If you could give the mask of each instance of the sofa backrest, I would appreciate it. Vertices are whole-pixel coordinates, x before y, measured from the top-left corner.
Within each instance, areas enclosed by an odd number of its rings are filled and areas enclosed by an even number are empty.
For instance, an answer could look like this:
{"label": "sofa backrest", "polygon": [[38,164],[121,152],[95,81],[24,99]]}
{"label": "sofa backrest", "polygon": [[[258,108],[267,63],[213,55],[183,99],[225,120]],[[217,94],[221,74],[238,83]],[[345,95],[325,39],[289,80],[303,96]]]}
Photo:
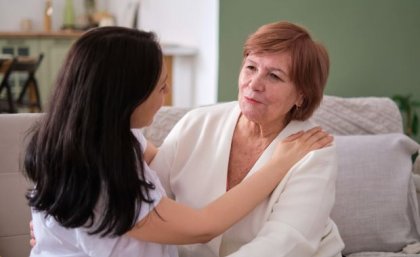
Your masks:
{"label": "sofa backrest", "polygon": [[40,116],[40,114],[1,114],[0,117],[0,209],[0,256],[14,256],[19,257],[28,256],[30,251],[29,240],[29,230],[30,210],[24,195],[30,185],[22,174],[21,170],[22,150],[25,146],[25,135],[29,129]]}
{"label": "sofa backrest", "polygon": [[335,135],[351,135],[374,134],[397,133],[403,133],[402,118],[396,103],[389,98],[383,97],[365,97],[345,98],[333,96],[324,96],[319,108],[315,112],[311,119],[316,123],[320,125],[327,131]]}
{"label": "sofa backrest", "polygon": [[[312,121],[321,126],[327,131],[335,135],[373,134],[394,133],[403,133],[402,118],[397,106],[391,99],[384,97],[369,97],[345,98],[325,95],[319,107],[311,118]],[[155,117],[154,122],[143,131],[146,137],[159,147],[166,136],[180,118],[192,108],[170,107],[163,107]]]}

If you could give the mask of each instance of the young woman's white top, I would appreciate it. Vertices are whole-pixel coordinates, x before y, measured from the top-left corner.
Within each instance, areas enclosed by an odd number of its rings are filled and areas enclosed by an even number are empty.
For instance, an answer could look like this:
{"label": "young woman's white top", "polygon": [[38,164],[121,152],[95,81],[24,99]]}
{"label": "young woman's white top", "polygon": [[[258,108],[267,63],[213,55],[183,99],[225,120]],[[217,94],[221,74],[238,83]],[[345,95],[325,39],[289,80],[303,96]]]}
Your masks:
{"label": "young woman's white top", "polygon": [[[165,245],[143,241],[136,240],[127,236],[113,237],[105,237],[101,238],[99,234],[89,235],[90,229],[82,227],[71,229],[65,228],[58,223],[53,217],[49,216],[46,217],[44,212],[39,212],[32,209],[32,216],[36,241],[36,245],[31,252],[32,257],[38,256],[49,257],[55,256],[78,257],[92,256],[105,257],[117,256],[126,257],[136,256],[143,257],[178,257],[176,246],[172,245]],[[162,197],[166,195],[164,190],[155,172],[149,168],[145,162],[145,178],[155,185],[155,190],[150,190],[150,195],[154,201],[152,204],[142,203],[140,214],[138,220],[142,219],[158,204]],[[147,142],[139,129],[133,129],[132,132],[136,137],[142,146],[143,152],[146,148]],[[98,218],[102,217],[103,206],[99,202],[95,210],[95,216]],[[72,212],[78,210],[68,210]]]}

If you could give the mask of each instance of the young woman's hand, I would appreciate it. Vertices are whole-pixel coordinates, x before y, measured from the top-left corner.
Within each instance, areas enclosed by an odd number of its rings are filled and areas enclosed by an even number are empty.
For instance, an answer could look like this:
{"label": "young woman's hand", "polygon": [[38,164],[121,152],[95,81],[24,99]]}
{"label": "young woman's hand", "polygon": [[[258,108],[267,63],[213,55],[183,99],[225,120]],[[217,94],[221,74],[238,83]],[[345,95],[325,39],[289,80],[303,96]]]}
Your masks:
{"label": "young woman's hand", "polygon": [[36,245],[36,242],[34,233],[32,219],[29,223],[30,233],[30,237],[31,237],[29,242],[32,248]]}
{"label": "young woman's hand", "polygon": [[279,143],[272,157],[272,161],[286,165],[289,169],[307,154],[311,151],[323,148],[331,145],[333,141],[333,137],[319,127],[314,127],[304,132],[302,131],[296,133],[289,136]]}

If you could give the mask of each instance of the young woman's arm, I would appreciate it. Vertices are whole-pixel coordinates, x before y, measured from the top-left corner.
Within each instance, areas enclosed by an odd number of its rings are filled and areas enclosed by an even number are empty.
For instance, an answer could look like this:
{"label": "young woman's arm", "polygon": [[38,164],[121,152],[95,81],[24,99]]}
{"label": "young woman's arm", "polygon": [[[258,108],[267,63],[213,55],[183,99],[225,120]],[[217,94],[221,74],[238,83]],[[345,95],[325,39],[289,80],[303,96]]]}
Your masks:
{"label": "young woman's arm", "polygon": [[149,141],[147,141],[147,145],[146,149],[144,153],[144,161],[149,165],[154,158],[157,152],[158,152],[158,148],[152,143]]}
{"label": "young woman's arm", "polygon": [[313,129],[295,134],[289,137],[279,144],[270,161],[257,172],[202,209],[194,209],[176,202],[168,198],[163,198],[156,207],[155,211],[151,211],[146,217],[136,224],[137,225],[126,234],[140,240],[169,244],[180,244],[203,243],[208,241],[222,233],[246,215],[268,196],[286,174],[289,169],[309,152],[330,145],[333,138],[318,128]]}

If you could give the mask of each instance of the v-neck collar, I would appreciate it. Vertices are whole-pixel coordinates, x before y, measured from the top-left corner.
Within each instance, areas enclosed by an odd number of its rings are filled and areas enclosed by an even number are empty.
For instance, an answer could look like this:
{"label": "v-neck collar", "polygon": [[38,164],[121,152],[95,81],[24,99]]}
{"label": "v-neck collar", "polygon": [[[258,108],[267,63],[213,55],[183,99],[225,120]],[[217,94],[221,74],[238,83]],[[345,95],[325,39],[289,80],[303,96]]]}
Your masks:
{"label": "v-neck collar", "polygon": [[[253,174],[261,168],[270,158],[279,142],[291,134],[296,132],[296,128],[295,123],[299,123],[299,121],[290,121],[280,132],[272,141],[262,153],[244,178],[245,179]],[[226,138],[227,144],[225,149],[227,149],[227,157],[224,180],[225,190],[227,187],[228,167],[229,165],[231,148],[232,144],[233,137],[241,112],[240,108],[238,103],[237,103],[229,118],[228,124],[230,124],[229,133],[229,137]]]}

